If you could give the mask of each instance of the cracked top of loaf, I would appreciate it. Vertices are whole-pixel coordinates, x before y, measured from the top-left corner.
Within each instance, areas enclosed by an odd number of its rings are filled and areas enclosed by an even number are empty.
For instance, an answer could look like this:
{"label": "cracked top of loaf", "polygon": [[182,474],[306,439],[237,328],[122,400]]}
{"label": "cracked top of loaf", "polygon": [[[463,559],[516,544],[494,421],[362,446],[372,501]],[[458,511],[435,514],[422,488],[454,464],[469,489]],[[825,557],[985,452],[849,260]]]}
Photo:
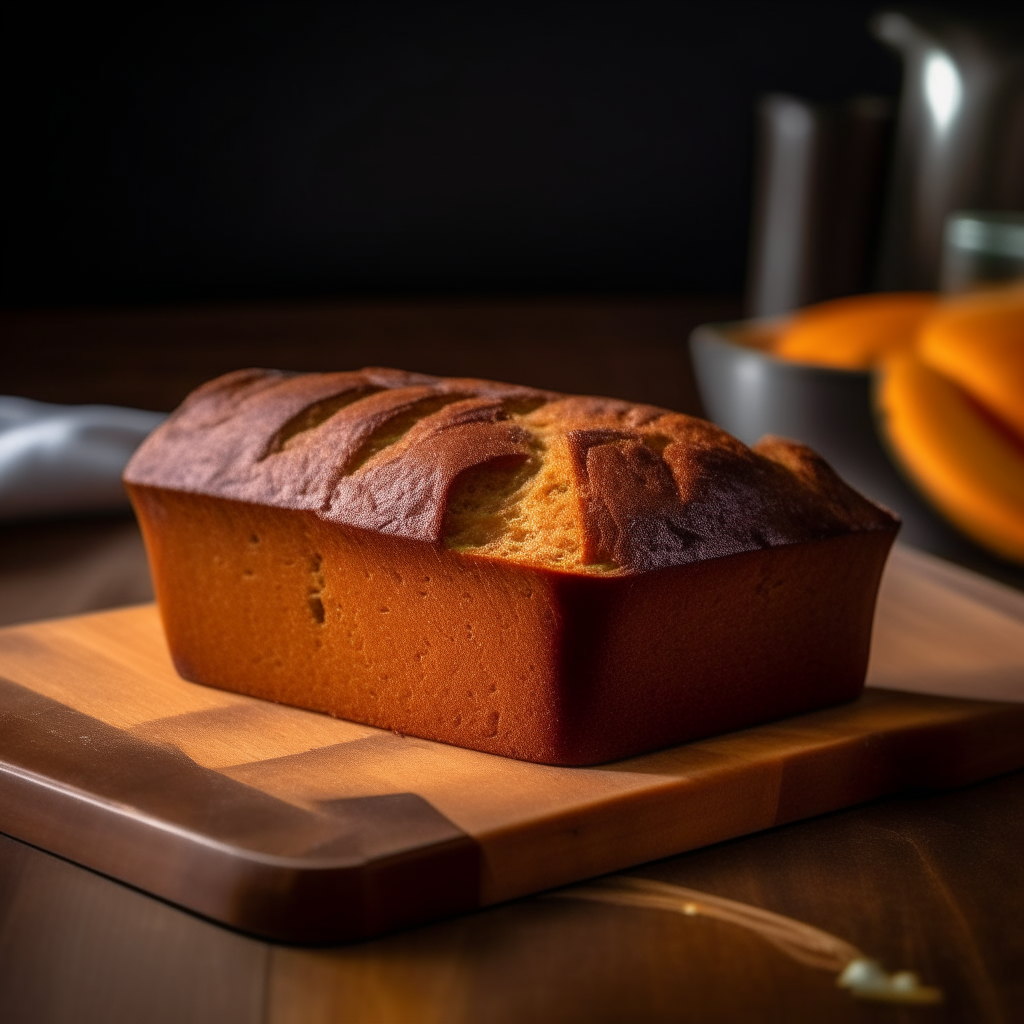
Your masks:
{"label": "cracked top of loaf", "polygon": [[127,482],[288,509],[308,510],[329,521],[446,546],[461,551],[573,572],[596,573],[636,572],[865,530],[896,530],[897,519],[850,488],[809,447],[767,436],[751,449],[705,420],[655,407],[606,398],[573,396],[483,380],[436,377],[378,367],[352,372],[298,374],[256,368],[227,374],[198,388],[139,448],[124,474]]}

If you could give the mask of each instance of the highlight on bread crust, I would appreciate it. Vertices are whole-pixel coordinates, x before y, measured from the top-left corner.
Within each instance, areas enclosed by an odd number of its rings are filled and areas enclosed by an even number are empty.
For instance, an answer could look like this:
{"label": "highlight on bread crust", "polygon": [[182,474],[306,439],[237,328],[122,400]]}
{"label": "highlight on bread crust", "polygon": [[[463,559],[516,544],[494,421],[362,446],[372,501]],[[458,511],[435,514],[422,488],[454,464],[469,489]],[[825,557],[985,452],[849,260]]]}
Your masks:
{"label": "highlight on bread crust", "polygon": [[460,552],[565,571],[598,574],[636,572],[863,530],[892,529],[893,517],[846,486],[819,457],[801,444],[769,438],[750,449],[707,421],[657,408],[609,399],[571,396],[488,381],[435,377],[373,367],[357,372],[296,375],[267,370],[240,370],[201,387],[139,449],[125,473],[126,482],[315,513],[327,521],[442,545]]}

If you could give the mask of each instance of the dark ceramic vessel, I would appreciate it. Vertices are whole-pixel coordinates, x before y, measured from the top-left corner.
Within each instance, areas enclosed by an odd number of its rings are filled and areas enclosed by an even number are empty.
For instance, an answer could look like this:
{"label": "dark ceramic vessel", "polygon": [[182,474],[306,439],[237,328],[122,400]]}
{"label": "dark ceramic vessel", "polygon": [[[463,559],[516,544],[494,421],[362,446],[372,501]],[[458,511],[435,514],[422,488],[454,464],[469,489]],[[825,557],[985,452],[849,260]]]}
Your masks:
{"label": "dark ceramic vessel", "polygon": [[821,454],[849,484],[899,514],[904,521],[899,540],[1024,589],[1024,570],[989,554],[940,517],[901,473],[886,450],[876,424],[872,402],[873,374],[868,371],[844,370],[780,360],[763,349],[780,321],[759,320],[698,326],[691,336],[690,345],[699,391],[709,418],[749,445],[765,434],[775,434],[805,442]]}

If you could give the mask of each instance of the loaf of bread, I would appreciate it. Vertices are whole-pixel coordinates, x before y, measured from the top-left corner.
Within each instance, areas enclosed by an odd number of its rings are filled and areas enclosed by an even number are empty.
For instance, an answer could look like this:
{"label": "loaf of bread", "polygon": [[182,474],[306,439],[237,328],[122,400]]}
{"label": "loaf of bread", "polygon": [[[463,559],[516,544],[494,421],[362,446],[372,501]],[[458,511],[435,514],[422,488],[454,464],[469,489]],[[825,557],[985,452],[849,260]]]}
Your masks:
{"label": "loaf of bread", "polygon": [[657,408],[602,398],[568,396],[519,386],[371,368],[363,371],[299,375],[267,370],[233,372],[199,388],[137,451],[124,476],[144,533],[162,618],[174,662],[184,678],[426,738],[551,765],[593,764],[851,699],[863,686],[877,586],[899,522],[845,485],[817,455],[799,444],[768,437],[751,449],[706,421]]}

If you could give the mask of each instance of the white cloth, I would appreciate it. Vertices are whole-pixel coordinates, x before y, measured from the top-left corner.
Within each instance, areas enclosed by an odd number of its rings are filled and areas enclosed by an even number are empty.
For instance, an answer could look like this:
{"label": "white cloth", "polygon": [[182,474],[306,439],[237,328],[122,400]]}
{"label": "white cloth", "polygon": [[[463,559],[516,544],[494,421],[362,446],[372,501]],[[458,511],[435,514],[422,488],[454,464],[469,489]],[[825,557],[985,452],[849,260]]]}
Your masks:
{"label": "white cloth", "polygon": [[134,409],[101,405],[69,406],[44,403],[18,397],[0,396],[0,521],[113,510],[127,507],[127,499],[119,478],[127,462],[142,440],[165,418],[164,414]]}

